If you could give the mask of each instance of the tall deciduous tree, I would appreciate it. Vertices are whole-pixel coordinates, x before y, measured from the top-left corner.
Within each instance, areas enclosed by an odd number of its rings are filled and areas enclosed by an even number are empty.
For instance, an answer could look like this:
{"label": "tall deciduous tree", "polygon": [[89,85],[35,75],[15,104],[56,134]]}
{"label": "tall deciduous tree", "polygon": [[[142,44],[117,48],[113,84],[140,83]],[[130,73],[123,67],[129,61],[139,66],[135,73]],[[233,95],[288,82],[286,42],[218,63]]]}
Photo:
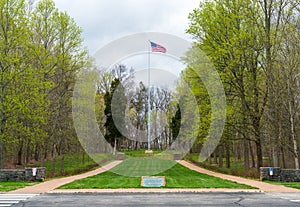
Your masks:
{"label": "tall deciduous tree", "polygon": [[[256,165],[259,169],[263,164],[263,153],[270,155],[275,166],[279,166],[279,152],[285,154],[284,150],[288,144],[295,160],[295,168],[299,167],[298,143],[297,132],[295,128],[298,119],[296,103],[296,79],[298,68],[297,56],[299,48],[290,40],[298,38],[287,35],[287,31],[294,35],[296,26],[295,18],[299,16],[299,2],[291,0],[274,0],[220,1],[202,2],[199,8],[194,10],[190,17],[190,26],[187,32],[193,35],[197,41],[197,47],[206,53],[217,69],[223,81],[231,114],[228,119],[225,131],[236,131],[239,136],[244,138],[245,168],[249,169],[249,151],[253,161],[252,142],[256,147]],[[225,139],[232,139],[232,133],[224,133]],[[291,139],[284,139],[285,135]],[[286,130],[287,125],[290,130]],[[233,109],[235,114],[231,113]]]}
{"label": "tall deciduous tree", "polygon": [[254,20],[258,18],[257,13],[257,6],[250,1],[215,1],[201,4],[200,9],[196,9],[190,16],[191,23],[188,32],[196,37],[199,41],[199,47],[210,57],[216,68],[220,72],[227,91],[227,95],[236,95],[241,101],[241,110],[236,109],[241,115],[245,117],[244,121],[249,120],[247,121],[248,129],[242,133],[247,134],[245,138],[253,141],[256,145],[258,167],[262,166],[262,144],[261,121],[265,108],[266,102],[266,93],[264,89],[263,75],[262,70],[258,62],[262,52],[261,39],[256,35],[257,31]]}
{"label": "tall deciduous tree", "polygon": [[1,58],[0,62],[1,72],[0,113],[1,119],[0,123],[1,135],[1,141],[4,142],[6,153],[13,155],[15,151],[18,152],[18,163],[22,162],[21,158],[24,154],[26,164],[31,152],[34,151],[33,146],[45,136],[45,132],[42,125],[45,124],[45,118],[46,112],[41,108],[46,104],[45,97],[45,93],[42,93],[43,88],[49,87],[47,80],[41,80],[42,74],[35,65],[35,59],[33,55],[34,47],[29,38],[32,34],[29,28],[30,21],[27,15],[25,1],[4,0],[0,2],[1,16],[0,14],[1,29],[0,36],[1,34],[0,48]]}
{"label": "tall deciduous tree", "polygon": [[64,153],[68,148],[68,142],[77,143],[75,132],[72,125],[71,112],[71,99],[77,74],[80,69],[87,68],[89,63],[87,52],[82,45],[81,30],[70,16],[64,12],[59,12],[51,0],[41,0],[35,7],[29,2],[21,0],[0,0],[0,69],[0,132],[0,142],[4,148],[1,152],[1,166],[3,166],[3,152],[17,159],[17,163],[26,164],[33,156],[37,161],[43,153],[44,157],[53,152]]}

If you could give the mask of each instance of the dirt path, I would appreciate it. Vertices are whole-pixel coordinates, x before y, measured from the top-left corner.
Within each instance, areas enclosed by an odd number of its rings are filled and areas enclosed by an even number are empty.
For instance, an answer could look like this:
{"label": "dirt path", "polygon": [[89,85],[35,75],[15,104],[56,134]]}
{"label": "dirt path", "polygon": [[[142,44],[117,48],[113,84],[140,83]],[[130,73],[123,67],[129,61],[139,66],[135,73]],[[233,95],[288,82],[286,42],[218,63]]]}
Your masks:
{"label": "dirt path", "polygon": [[13,191],[7,192],[10,194],[36,194],[45,193],[53,190],[58,187],[71,182],[91,176],[104,172],[114,167],[122,162],[123,161],[114,161],[102,167],[92,171],[78,175],[62,178],[55,179],[47,181],[44,182],[33,186],[29,186],[24,188]]}
{"label": "dirt path", "polygon": [[264,192],[274,192],[281,193],[286,192],[290,193],[295,192],[300,193],[300,190],[283,186],[281,185],[275,185],[262,182],[239,177],[230,175],[223,174],[211,171],[205,169],[194,165],[188,162],[181,160],[177,162],[184,166],[201,173],[206,174],[228,180],[255,187],[259,189]]}

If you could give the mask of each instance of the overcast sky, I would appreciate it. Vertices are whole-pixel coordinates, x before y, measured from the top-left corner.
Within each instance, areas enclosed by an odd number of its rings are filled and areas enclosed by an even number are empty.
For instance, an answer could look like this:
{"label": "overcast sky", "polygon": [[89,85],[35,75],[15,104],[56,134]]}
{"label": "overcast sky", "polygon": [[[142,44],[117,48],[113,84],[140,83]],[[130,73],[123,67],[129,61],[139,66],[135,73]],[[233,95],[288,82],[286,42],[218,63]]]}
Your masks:
{"label": "overcast sky", "polygon": [[[188,17],[189,13],[199,6],[200,0],[53,0],[60,11],[66,11],[70,16],[74,18],[76,22],[83,30],[84,45],[88,47],[90,55],[94,56],[97,51],[113,41],[128,35],[132,35],[137,33],[152,32],[166,33],[177,36],[186,40],[191,41],[191,37],[184,32],[188,27]],[[162,54],[152,55],[151,59],[151,85],[160,85],[164,87],[172,88],[181,71],[186,67],[181,61],[175,60]],[[123,64],[130,68],[134,68],[135,71],[136,83],[140,81],[146,82],[147,77],[147,55],[135,56],[124,60],[117,64]],[[170,46],[166,49],[171,49]],[[172,71],[173,76],[169,71]]]}
{"label": "overcast sky", "polygon": [[188,40],[190,40],[190,36],[184,33],[188,26],[188,14],[199,5],[199,0],[53,0],[60,11],[67,11],[69,15],[73,17],[77,23],[83,30],[83,36],[85,40],[85,44],[92,55],[100,48],[112,41],[127,35],[143,32],[163,32],[173,34]]}

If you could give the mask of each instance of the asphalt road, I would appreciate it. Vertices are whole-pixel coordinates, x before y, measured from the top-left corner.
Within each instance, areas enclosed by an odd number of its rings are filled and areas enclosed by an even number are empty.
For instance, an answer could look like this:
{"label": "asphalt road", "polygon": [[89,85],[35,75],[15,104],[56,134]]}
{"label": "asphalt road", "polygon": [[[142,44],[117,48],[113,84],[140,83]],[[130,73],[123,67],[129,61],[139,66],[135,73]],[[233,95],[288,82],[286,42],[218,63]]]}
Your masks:
{"label": "asphalt road", "polygon": [[300,206],[300,193],[222,193],[145,193],[103,193],[99,194],[93,193],[84,193],[82,194],[45,194],[33,197],[25,201],[13,205],[13,207],[88,207],[107,206],[112,207],[116,206],[121,207],[134,207],[153,206],[157,207],[164,206],[164,207],[171,206],[181,206],[207,206],[211,207],[215,206],[222,207],[246,206],[249,207],[282,206],[289,207]]}

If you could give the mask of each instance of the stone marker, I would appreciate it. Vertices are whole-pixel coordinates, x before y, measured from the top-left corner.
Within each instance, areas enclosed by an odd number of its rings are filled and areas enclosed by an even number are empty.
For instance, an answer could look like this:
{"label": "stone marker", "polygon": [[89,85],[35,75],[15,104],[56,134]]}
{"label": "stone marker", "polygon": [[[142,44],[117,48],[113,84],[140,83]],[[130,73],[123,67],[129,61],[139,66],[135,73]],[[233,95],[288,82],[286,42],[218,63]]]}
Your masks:
{"label": "stone marker", "polygon": [[141,179],[141,186],[146,187],[161,187],[166,185],[166,181],[165,176],[142,176]]}
{"label": "stone marker", "polygon": [[145,154],[153,154],[153,151],[151,150],[147,150],[146,149]]}

